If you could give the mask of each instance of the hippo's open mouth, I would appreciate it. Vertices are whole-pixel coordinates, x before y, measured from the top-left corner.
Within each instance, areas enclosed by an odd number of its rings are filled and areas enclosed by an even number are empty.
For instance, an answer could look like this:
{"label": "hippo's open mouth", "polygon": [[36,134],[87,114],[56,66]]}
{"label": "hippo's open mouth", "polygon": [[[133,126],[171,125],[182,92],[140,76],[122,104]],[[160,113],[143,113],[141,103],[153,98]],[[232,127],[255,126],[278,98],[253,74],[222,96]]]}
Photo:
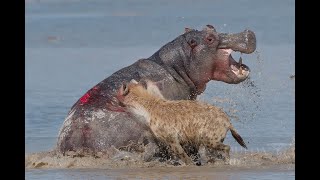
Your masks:
{"label": "hippo's open mouth", "polygon": [[231,70],[239,79],[243,79],[247,78],[250,72],[250,68],[244,64],[242,62],[242,58],[240,57],[238,62],[234,60],[231,54],[233,50],[231,49],[219,49],[225,52],[227,54],[228,58],[227,61],[228,59],[229,66]]}
{"label": "hippo's open mouth", "polygon": [[250,68],[246,65],[242,63],[242,59],[241,56],[238,62],[233,58],[231,54],[234,51],[231,49],[218,49],[217,52],[217,59],[214,63],[213,79],[233,84],[234,83],[238,83],[244,80],[248,77],[250,72]]}
{"label": "hippo's open mouth", "polygon": [[242,52],[240,53],[250,54],[255,51],[256,47],[256,40],[255,35],[251,30],[246,30],[240,33],[234,34],[230,34],[220,33],[219,36],[220,42],[217,51],[217,59],[219,60],[214,63],[215,68],[213,76],[213,79],[223,81],[229,83],[238,83],[246,79],[249,75],[250,71],[249,67],[242,63],[242,59],[241,56],[238,62],[234,60],[231,54],[233,51]]}

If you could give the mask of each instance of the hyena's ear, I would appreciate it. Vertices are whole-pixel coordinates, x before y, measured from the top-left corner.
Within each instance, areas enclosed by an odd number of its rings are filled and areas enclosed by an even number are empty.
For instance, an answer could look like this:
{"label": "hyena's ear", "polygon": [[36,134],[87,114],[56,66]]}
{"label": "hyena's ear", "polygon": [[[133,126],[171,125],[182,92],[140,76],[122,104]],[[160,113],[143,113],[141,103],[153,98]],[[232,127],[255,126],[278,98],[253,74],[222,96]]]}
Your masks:
{"label": "hyena's ear", "polygon": [[158,88],[161,92],[164,88],[164,80],[159,81],[153,82],[150,81],[151,84],[157,87],[158,87]]}
{"label": "hyena's ear", "polygon": [[148,80],[146,81],[147,91],[150,93],[160,98],[165,99],[162,94],[162,90],[164,89],[164,81],[162,81],[164,80],[155,82]]}
{"label": "hyena's ear", "polygon": [[119,94],[123,96],[126,96],[129,92],[128,85],[126,83],[122,83],[122,84],[119,90]]}
{"label": "hyena's ear", "polygon": [[139,83],[134,79],[131,79],[130,83],[137,84]]}
{"label": "hyena's ear", "polygon": [[147,89],[147,81],[150,81],[146,79],[141,79],[139,82],[140,86],[141,84],[143,88],[146,89]]}

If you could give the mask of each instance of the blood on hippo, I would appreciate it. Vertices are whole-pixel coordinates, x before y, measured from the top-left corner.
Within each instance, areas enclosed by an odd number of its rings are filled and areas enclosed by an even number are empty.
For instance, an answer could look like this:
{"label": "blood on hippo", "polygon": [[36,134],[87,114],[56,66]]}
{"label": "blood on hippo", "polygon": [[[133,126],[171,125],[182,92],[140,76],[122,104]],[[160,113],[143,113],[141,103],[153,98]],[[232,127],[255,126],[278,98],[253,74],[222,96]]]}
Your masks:
{"label": "blood on hippo", "polygon": [[80,98],[81,104],[82,105],[88,102],[89,98],[90,98],[90,94],[88,93],[85,94]]}
{"label": "blood on hippo", "polygon": [[89,102],[90,98],[93,94],[98,92],[99,89],[98,86],[96,86],[92,88],[79,99],[80,101],[80,105],[83,105]]}

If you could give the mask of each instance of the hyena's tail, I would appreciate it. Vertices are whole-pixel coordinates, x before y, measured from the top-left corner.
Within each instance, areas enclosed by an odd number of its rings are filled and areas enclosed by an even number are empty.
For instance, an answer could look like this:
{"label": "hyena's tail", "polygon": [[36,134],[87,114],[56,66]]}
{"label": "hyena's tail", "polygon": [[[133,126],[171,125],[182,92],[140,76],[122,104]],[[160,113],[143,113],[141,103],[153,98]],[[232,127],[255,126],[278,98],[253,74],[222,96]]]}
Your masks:
{"label": "hyena's tail", "polygon": [[247,149],[247,147],[241,136],[239,135],[232,125],[231,124],[230,130],[232,135],[239,144],[243,147]]}

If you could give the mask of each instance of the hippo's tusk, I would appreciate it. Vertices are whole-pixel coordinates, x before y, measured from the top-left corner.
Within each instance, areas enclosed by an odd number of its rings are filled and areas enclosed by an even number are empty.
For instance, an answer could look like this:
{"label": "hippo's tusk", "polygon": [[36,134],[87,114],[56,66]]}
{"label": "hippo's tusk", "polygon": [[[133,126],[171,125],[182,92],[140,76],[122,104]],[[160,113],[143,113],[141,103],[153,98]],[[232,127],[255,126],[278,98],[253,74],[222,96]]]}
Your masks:
{"label": "hippo's tusk", "polygon": [[239,61],[239,74],[242,75],[243,75],[242,72],[242,58],[240,56]]}

